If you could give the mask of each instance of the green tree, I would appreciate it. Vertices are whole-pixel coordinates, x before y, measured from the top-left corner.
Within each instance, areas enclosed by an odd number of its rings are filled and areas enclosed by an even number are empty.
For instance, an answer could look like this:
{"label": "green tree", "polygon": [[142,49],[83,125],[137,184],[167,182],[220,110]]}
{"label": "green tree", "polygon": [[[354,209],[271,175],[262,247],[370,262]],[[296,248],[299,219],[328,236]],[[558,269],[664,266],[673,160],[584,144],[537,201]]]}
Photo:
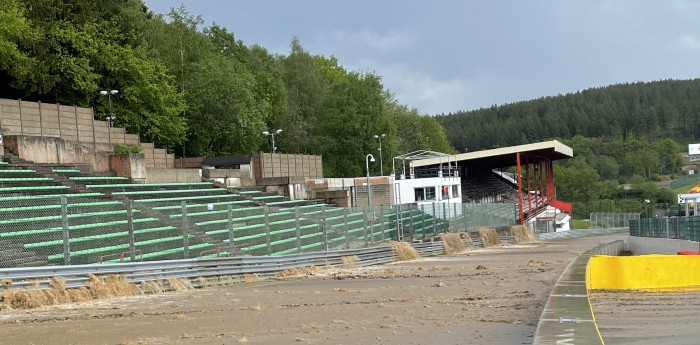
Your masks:
{"label": "green tree", "polygon": [[[29,23],[25,17],[25,10],[22,4],[17,0],[0,0],[0,79],[5,80],[10,80],[12,87],[22,90],[30,90],[26,85],[31,82],[31,77],[36,61],[32,58],[20,48],[20,44],[27,41],[33,33]],[[2,92],[7,92],[10,90],[5,90]]]}
{"label": "green tree", "polygon": [[675,172],[679,170],[682,164],[682,158],[680,154],[682,150],[682,146],[670,138],[666,138],[656,142],[656,150],[658,153],[660,163],[659,170],[662,175],[666,172]]}
{"label": "green tree", "polygon": [[265,130],[266,115],[255,98],[253,87],[255,82],[254,78],[241,63],[223,56],[216,57],[204,60],[197,64],[191,83],[198,86],[187,93],[187,98],[190,105],[190,114],[191,132],[189,141],[190,149],[198,155],[205,156],[239,154],[249,153],[259,147],[264,138],[260,133]]}
{"label": "green tree", "polygon": [[[374,134],[390,132],[389,123],[385,118],[383,111],[384,102],[382,86],[378,77],[372,74],[362,75],[355,73],[350,73],[333,83],[322,105],[323,111],[319,116],[313,146],[313,152],[322,154],[324,158],[324,174],[330,177],[353,176],[364,176],[365,154],[375,152]],[[390,141],[386,147],[389,152],[393,151]]]}
{"label": "green tree", "polygon": [[290,54],[282,60],[283,78],[287,92],[287,104],[286,111],[280,116],[279,121],[285,124],[285,140],[281,141],[280,145],[286,152],[303,153],[308,153],[313,139],[311,135],[315,132],[314,127],[319,124],[318,117],[326,92],[321,71],[310,54],[304,50],[299,39],[294,37],[290,45]]}

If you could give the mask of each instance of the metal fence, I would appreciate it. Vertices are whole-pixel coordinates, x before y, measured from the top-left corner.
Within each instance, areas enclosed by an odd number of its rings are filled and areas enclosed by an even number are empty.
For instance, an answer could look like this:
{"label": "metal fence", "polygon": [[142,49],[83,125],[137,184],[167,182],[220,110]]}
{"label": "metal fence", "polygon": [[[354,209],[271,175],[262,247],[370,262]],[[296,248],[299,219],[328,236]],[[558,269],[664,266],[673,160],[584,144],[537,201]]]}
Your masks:
{"label": "metal fence", "polygon": [[590,213],[590,225],[592,229],[605,229],[609,228],[630,227],[630,221],[640,219],[640,213]]}
{"label": "metal fence", "polygon": [[694,174],[692,175],[688,175],[682,178],[674,180],[670,182],[670,189],[677,189],[681,187],[696,181],[700,181],[700,174]]}
{"label": "metal fence", "polygon": [[675,217],[653,218],[647,218],[630,221],[630,236],[678,239],[696,241],[700,241],[700,216],[692,216],[690,217]]}
{"label": "metal fence", "polygon": [[515,223],[514,206],[506,204],[434,204],[378,206],[371,209],[334,207],[326,205],[308,205],[288,207],[254,206],[241,206],[235,202],[200,203],[183,201],[178,203],[145,203],[129,200],[116,200],[96,195],[91,198],[84,193],[79,195],[57,195],[5,196],[0,203],[0,267],[89,264],[247,255],[277,255],[370,247],[389,240],[409,241],[426,238],[442,232],[472,231],[481,226],[497,227]]}

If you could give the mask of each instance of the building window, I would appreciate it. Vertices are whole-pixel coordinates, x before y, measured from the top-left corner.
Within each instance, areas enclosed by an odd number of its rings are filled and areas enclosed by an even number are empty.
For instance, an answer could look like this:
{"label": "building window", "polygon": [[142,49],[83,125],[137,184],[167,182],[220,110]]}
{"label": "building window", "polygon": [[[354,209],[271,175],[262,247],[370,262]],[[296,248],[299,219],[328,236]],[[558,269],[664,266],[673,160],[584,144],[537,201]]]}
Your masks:
{"label": "building window", "polygon": [[418,201],[431,200],[435,200],[435,187],[425,187],[423,188],[415,188],[414,190],[415,196],[415,200]]}
{"label": "building window", "polygon": [[447,200],[450,198],[449,187],[450,186],[445,185],[440,187],[442,192],[441,195],[441,200]]}
{"label": "building window", "polygon": [[460,185],[452,185],[452,197],[455,198],[459,198],[460,194],[459,188],[460,190]]}

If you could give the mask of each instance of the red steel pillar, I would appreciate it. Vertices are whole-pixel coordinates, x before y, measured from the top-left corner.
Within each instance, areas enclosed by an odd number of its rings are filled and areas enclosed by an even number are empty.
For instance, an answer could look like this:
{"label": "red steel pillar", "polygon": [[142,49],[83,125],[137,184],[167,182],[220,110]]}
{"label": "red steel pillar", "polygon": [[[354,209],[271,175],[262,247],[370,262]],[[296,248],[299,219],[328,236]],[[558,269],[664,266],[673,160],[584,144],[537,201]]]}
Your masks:
{"label": "red steel pillar", "polygon": [[552,171],[552,161],[548,159],[547,164],[547,195],[549,200],[553,200]]}
{"label": "red steel pillar", "polygon": [[522,185],[521,174],[520,157],[520,153],[516,151],[517,179],[518,177],[518,186],[519,208],[519,213],[520,225],[524,224],[523,212],[523,208]]}
{"label": "red steel pillar", "polygon": [[540,186],[539,188],[540,182],[539,176],[540,170],[540,163],[536,163],[531,167],[533,167],[535,176],[535,215],[540,209],[540,190],[539,192]]}
{"label": "red steel pillar", "polygon": [[545,205],[547,202],[547,195],[545,192],[546,175],[545,172],[545,162],[541,162],[540,165],[539,169],[540,173],[540,190],[539,194],[542,201],[542,209],[545,209]]}
{"label": "red steel pillar", "polygon": [[549,165],[550,181],[550,190],[551,198],[554,199],[555,197],[555,185],[554,180],[553,163],[551,160]]}
{"label": "red steel pillar", "polygon": [[528,204],[527,212],[529,216],[530,215],[532,210],[532,205],[531,203],[532,199],[530,196],[531,185],[530,184],[530,172],[529,157],[525,155],[525,161],[526,179],[527,187],[526,192]]}

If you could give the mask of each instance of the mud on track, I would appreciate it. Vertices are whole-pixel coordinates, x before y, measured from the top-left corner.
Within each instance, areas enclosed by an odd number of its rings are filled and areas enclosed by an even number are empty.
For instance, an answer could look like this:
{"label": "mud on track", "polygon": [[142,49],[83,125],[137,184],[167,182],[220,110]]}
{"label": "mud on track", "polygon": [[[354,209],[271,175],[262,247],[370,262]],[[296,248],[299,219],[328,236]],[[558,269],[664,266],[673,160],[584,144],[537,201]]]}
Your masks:
{"label": "mud on track", "polygon": [[698,344],[700,333],[700,318],[698,314],[700,307],[700,291],[652,292],[628,291],[591,292],[591,303],[601,335],[606,344],[633,344],[637,345],[648,344]]}
{"label": "mud on track", "polygon": [[618,239],[623,236],[604,236],[553,242],[466,251],[464,253],[367,268],[353,268],[330,271],[321,269],[307,276],[246,283],[156,295],[137,296],[63,305],[24,311],[6,311],[0,314],[0,344],[291,344],[531,344],[539,315],[553,284],[568,263],[582,252],[598,244]]}

